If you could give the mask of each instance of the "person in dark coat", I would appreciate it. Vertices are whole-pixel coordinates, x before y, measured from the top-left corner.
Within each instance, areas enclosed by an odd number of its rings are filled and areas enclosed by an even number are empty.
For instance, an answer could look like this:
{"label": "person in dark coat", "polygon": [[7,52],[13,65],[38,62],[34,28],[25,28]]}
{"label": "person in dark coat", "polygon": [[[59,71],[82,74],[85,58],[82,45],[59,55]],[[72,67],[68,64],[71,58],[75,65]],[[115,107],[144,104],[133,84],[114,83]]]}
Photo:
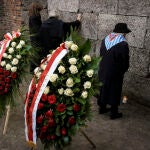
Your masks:
{"label": "person in dark coat", "polygon": [[111,110],[110,117],[112,119],[114,119],[122,117],[122,113],[118,113],[118,107],[120,103],[121,97],[122,87],[124,75],[127,70],[128,70],[129,66],[129,49],[128,44],[125,38],[126,34],[130,33],[132,31],[128,28],[126,23],[117,23],[112,33],[105,37],[106,38],[102,40],[100,51],[100,55],[102,59],[99,65],[99,73],[98,71],[100,83],[102,81],[102,85],[100,89],[100,94],[98,100],[99,109],[99,113],[102,114],[108,112],[109,110],[106,106],[107,104],[111,105],[110,112]]}
{"label": "person in dark coat", "polygon": [[37,33],[38,33],[40,28],[42,24],[41,17],[40,13],[43,8],[43,6],[38,2],[34,2],[30,5],[29,10],[29,14],[28,12],[29,18],[29,27],[30,35],[31,35],[30,37],[31,43],[33,46],[37,46],[38,43],[37,38]]}
{"label": "person in dark coat", "polygon": [[[38,35],[39,30],[42,24],[40,12],[42,11],[43,7],[37,0],[36,2],[32,2],[30,6],[29,7],[29,13],[28,11],[29,19],[29,26],[30,38],[31,44],[35,51],[38,51],[40,48],[39,40],[37,35]],[[38,61],[39,61],[38,58],[34,58],[36,57],[32,58],[32,62],[30,64],[30,72],[34,72],[33,71],[37,65]],[[37,53],[38,55],[38,52],[34,52]]]}
{"label": "person in dark coat", "polygon": [[77,20],[72,22],[65,22],[59,19],[58,20],[57,12],[55,9],[54,11],[50,11],[49,16],[49,18],[45,21],[43,22],[41,27],[39,31],[39,37],[42,49],[42,51],[40,53],[41,59],[47,56],[51,50],[55,50],[66,38],[70,33],[71,27],[74,29],[78,29],[79,28],[81,24],[80,19],[81,19],[81,15],[79,15],[77,16]]}

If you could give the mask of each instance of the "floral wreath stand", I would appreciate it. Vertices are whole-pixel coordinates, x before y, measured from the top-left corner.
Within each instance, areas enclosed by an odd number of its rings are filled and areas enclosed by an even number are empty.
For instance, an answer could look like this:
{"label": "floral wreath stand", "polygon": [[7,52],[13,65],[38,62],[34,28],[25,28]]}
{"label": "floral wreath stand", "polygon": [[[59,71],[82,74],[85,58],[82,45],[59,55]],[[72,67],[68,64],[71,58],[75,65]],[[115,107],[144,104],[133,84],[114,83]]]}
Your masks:
{"label": "floral wreath stand", "polygon": [[22,27],[21,30],[16,31],[12,31],[12,33],[8,33],[4,34],[4,38],[1,42],[0,40],[0,99],[0,117],[2,117],[4,115],[5,118],[3,130],[3,135],[7,134],[6,133],[9,120],[11,106],[15,104],[15,100],[16,94],[20,96],[21,96],[22,100],[23,98],[20,92],[19,85],[23,78],[25,79],[26,69],[27,65],[29,64],[29,60],[28,59],[30,55],[30,51],[31,47],[30,43],[28,41],[28,36],[26,28]]}
{"label": "floral wreath stand", "polygon": [[[92,146],[93,148],[97,148],[95,144],[81,128],[86,125],[86,121],[90,119],[91,113],[91,108],[90,99],[96,92],[99,88],[97,73],[97,67],[101,58],[94,56],[92,57],[88,54],[91,49],[91,44],[89,40],[84,41],[80,43],[74,40],[70,40],[63,43],[49,54],[42,60],[39,67],[35,68],[33,77],[31,81],[26,95],[25,104],[25,132],[26,140],[31,149],[32,150],[36,149],[36,141],[38,137],[44,146],[44,150],[53,147],[57,149],[62,149],[70,143],[71,143],[72,139],[71,137],[78,131],[81,133]],[[76,44],[77,42],[79,46]]]}
{"label": "floral wreath stand", "polygon": [[97,74],[96,70],[98,65],[99,59],[95,57],[91,57],[86,50],[90,50],[90,41],[87,40],[81,48],[76,45],[73,41],[67,41],[63,43],[55,50],[42,60],[39,67],[35,68],[33,77],[31,81],[26,95],[25,104],[25,132],[26,140],[31,149],[32,150],[36,149],[36,141],[39,137],[45,149],[49,149],[53,145],[56,149],[61,149],[71,142],[71,137],[78,131],[83,135],[92,146],[93,148],[97,148],[96,147],[92,140],[88,136],[81,128],[85,125],[86,120],[90,117],[91,109],[90,98],[95,94],[95,90],[98,86],[97,81]]}

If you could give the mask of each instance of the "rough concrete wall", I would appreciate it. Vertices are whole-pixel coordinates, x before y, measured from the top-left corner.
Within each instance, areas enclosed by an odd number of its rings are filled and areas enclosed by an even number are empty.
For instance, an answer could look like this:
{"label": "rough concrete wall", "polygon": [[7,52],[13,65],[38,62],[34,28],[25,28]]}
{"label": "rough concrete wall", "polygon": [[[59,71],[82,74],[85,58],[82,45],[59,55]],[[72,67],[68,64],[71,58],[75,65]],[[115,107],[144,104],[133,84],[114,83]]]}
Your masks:
{"label": "rough concrete wall", "polygon": [[128,73],[126,73],[125,78],[123,92],[131,99],[137,98],[135,99],[144,104],[150,105],[150,77],[149,79],[150,73],[150,45],[149,47],[150,39],[150,1],[148,0],[140,1],[142,0],[83,0],[48,0],[48,11],[55,9],[59,11],[61,19],[65,21],[71,21],[76,19],[77,12],[82,13],[82,22],[81,33],[85,38],[89,38],[92,42],[93,48],[91,53],[99,55],[99,50],[100,44],[102,39],[113,30],[115,24],[119,22],[126,22],[132,31],[133,32],[128,35],[127,39],[130,46],[130,67]]}

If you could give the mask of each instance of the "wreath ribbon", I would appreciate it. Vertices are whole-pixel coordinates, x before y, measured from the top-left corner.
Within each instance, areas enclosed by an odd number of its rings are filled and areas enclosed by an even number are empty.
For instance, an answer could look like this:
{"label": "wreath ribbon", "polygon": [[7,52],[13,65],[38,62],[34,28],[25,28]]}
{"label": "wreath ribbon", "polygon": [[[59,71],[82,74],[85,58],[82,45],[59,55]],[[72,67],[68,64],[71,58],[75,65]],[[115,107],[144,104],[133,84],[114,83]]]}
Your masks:
{"label": "wreath ribbon", "polygon": [[25,131],[26,139],[28,143],[31,147],[35,147],[36,145],[36,141],[37,137],[36,132],[36,116],[38,105],[40,101],[40,99],[44,91],[44,90],[48,83],[51,75],[53,74],[57,67],[60,61],[68,52],[69,51],[65,48],[65,44],[63,43],[60,47],[56,49],[56,50],[52,55],[45,69],[41,75],[33,98],[30,108],[28,107],[29,99],[30,92],[32,91],[32,87],[35,83],[34,82],[34,77],[32,80],[30,84],[26,100],[25,105]]}
{"label": "wreath ribbon", "polygon": [[19,31],[15,32],[17,31],[12,31],[12,36],[10,33],[6,33],[4,36],[5,39],[2,41],[0,41],[0,64],[3,56],[3,53],[5,53],[6,49],[9,45],[12,39],[13,41],[14,38],[18,38],[21,34]]}

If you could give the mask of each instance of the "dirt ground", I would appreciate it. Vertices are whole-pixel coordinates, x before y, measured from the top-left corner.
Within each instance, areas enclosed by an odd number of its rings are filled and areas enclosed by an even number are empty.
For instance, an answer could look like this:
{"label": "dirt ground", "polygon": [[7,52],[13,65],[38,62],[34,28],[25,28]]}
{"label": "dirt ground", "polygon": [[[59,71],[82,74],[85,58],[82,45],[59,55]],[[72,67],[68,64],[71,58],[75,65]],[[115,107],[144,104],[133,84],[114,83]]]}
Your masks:
{"label": "dirt ground", "polygon": [[[98,107],[96,103],[96,98],[92,98],[93,108],[92,106],[93,114],[93,118],[91,122],[89,122],[87,127],[83,129],[84,132],[93,143],[97,147],[94,149],[101,150],[150,150],[150,108],[140,105],[130,101],[130,103],[120,105],[120,111],[124,114],[123,118],[115,120],[109,120],[109,114],[101,115],[98,114]],[[6,135],[2,135],[2,132],[5,118],[0,119],[0,150],[30,150],[26,143],[25,139],[24,130],[24,108],[23,104],[18,104],[17,108],[13,109],[10,116],[8,127]],[[90,150],[95,148],[80,131],[73,139],[72,144],[64,149],[67,150],[74,150],[78,149],[83,150]],[[43,149],[41,144],[38,140],[37,150],[41,150]]]}

